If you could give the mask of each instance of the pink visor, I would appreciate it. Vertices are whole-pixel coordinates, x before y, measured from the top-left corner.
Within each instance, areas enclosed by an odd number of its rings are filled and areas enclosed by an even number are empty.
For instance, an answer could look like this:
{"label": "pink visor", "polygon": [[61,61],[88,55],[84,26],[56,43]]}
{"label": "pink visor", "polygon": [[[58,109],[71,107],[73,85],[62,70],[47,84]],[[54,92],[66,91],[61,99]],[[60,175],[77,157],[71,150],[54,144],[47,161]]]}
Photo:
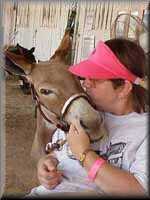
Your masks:
{"label": "pink visor", "polygon": [[136,84],[139,84],[139,82],[141,79],[136,76],[129,71],[118,59],[116,56],[111,50],[104,42],[100,41],[97,45],[96,47],[87,59],[83,61],[78,64],[71,66],[70,65],[69,71],[75,75],[79,76],[79,77],[95,79],[123,79],[128,80]]}

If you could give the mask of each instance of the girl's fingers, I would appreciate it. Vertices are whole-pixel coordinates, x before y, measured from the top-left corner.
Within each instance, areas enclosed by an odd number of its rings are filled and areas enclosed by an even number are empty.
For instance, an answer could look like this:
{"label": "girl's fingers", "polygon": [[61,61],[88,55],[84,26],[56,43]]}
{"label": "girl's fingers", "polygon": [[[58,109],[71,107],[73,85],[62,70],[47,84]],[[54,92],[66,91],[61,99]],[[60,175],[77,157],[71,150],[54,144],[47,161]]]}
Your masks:
{"label": "girl's fingers", "polygon": [[42,170],[39,174],[38,172],[38,176],[39,178],[42,177],[45,179],[49,179],[57,176],[61,176],[62,174],[63,173],[55,170],[51,171],[48,172],[43,170],[43,172]]}
{"label": "girl's fingers", "polygon": [[58,163],[56,161],[54,162],[53,160],[53,162],[49,159],[45,160],[40,166],[39,164],[38,171],[38,175],[41,176],[47,176],[48,173],[52,171],[55,171]]}
{"label": "girl's fingers", "polygon": [[60,179],[56,178],[54,179],[50,180],[52,181],[47,181],[43,179],[44,180],[40,180],[41,185],[42,185],[48,189],[52,189],[56,187],[60,182]]}
{"label": "girl's fingers", "polygon": [[45,160],[43,168],[44,166],[46,170],[49,171],[55,170],[58,163],[56,159],[53,158],[53,161],[50,159]]}
{"label": "girl's fingers", "polygon": [[46,176],[48,177],[39,176],[39,180],[41,184],[44,184],[50,186],[56,184],[58,184],[60,181],[62,177],[62,174],[60,173],[56,173],[55,171],[55,176],[51,174],[49,175]]}
{"label": "girl's fingers", "polygon": [[79,119],[74,119],[72,122],[73,128],[74,126],[74,131],[78,133],[83,133],[84,131],[84,130],[81,125]]}

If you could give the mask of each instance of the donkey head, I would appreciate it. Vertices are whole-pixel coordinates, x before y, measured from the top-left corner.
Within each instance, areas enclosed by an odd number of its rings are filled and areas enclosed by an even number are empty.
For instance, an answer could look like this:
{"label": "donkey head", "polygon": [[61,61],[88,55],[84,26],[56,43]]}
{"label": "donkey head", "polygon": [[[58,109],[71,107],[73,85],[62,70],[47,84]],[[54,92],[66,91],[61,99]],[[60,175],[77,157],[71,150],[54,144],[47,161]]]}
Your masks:
{"label": "donkey head", "polygon": [[[36,94],[36,97],[40,103],[40,107],[42,111],[46,116],[47,118],[52,117],[52,114],[56,116],[57,120],[60,118],[62,110],[66,101],[73,95],[80,93],[84,93],[83,88],[82,88],[79,80],[71,74],[68,70],[68,65],[66,59],[71,48],[71,44],[70,37],[68,32],[66,32],[64,37],[59,47],[51,58],[47,61],[37,63],[33,60],[29,59],[29,53],[24,53],[18,54],[12,50],[8,49],[5,51],[6,63],[9,64],[9,69],[15,73],[26,77],[30,83],[34,86],[34,90]],[[92,141],[99,138],[105,133],[102,129],[102,119],[99,114],[91,105],[87,100],[82,97],[80,97],[70,105],[65,114],[63,120],[70,124],[74,118],[78,118],[80,120],[81,124],[86,130],[89,134]],[[33,49],[29,50],[29,51],[33,53]],[[18,52],[19,47],[17,45],[17,51]]]}
{"label": "donkey head", "polygon": [[[12,73],[16,75],[22,76],[26,76],[26,74],[30,73],[31,68],[31,64],[34,62],[36,62],[35,57],[33,54],[35,48],[33,47],[29,50],[25,48],[18,44],[15,46],[11,46],[5,47],[5,57],[6,55],[5,64],[5,69]],[[21,67],[24,61],[25,59],[25,61],[24,65],[27,62],[30,64],[26,65],[26,71],[24,71]]]}

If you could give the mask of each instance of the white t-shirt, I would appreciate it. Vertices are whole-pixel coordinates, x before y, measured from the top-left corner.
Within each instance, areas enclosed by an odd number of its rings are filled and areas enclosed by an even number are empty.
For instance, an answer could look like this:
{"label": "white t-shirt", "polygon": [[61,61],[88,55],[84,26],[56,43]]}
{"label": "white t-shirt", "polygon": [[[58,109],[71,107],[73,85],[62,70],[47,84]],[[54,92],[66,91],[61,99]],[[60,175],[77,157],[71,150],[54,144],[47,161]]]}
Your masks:
{"label": "white t-shirt", "polygon": [[107,139],[101,143],[100,148],[101,154],[108,159],[109,163],[110,163],[118,167],[126,170],[133,174],[137,179],[146,191],[148,191],[148,113],[139,114],[135,112],[126,115],[118,116],[109,113],[105,113],[105,127],[108,131],[109,135]]}
{"label": "white t-shirt", "polygon": [[[148,168],[147,170],[148,162],[148,157],[147,153],[148,143],[148,114],[138,114],[134,112],[127,115],[119,116],[113,115],[109,113],[105,113],[105,126],[109,134],[109,135],[102,140],[95,143],[91,145],[94,150],[99,150],[99,154],[105,158],[113,165],[131,172],[145,189],[147,192],[148,188]],[[55,151],[57,159],[59,160],[58,168],[63,171],[66,178],[63,179],[61,183],[52,190],[48,190],[42,186],[37,187],[32,189],[30,196],[35,196],[48,195],[60,192],[64,193],[67,192],[92,192],[101,196],[103,193],[96,185],[96,184],[89,181],[87,177],[87,173],[84,168],[80,165],[79,161],[74,159],[70,150],[66,142],[61,151]],[[52,142],[55,142],[59,139],[65,139],[65,133],[59,129],[57,129],[52,138]]]}

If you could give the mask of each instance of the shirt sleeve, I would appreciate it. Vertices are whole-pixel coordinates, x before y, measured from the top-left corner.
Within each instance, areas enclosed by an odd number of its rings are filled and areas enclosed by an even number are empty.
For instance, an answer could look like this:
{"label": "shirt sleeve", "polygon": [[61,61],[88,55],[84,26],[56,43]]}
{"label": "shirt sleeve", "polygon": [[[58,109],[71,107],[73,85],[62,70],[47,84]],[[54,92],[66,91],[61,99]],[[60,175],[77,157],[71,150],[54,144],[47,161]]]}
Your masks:
{"label": "shirt sleeve", "polygon": [[139,147],[136,154],[135,160],[132,164],[130,168],[130,172],[133,174],[134,174],[135,177],[141,185],[142,185],[146,192],[148,192],[148,186],[149,188],[148,183],[148,139],[147,136]]}

